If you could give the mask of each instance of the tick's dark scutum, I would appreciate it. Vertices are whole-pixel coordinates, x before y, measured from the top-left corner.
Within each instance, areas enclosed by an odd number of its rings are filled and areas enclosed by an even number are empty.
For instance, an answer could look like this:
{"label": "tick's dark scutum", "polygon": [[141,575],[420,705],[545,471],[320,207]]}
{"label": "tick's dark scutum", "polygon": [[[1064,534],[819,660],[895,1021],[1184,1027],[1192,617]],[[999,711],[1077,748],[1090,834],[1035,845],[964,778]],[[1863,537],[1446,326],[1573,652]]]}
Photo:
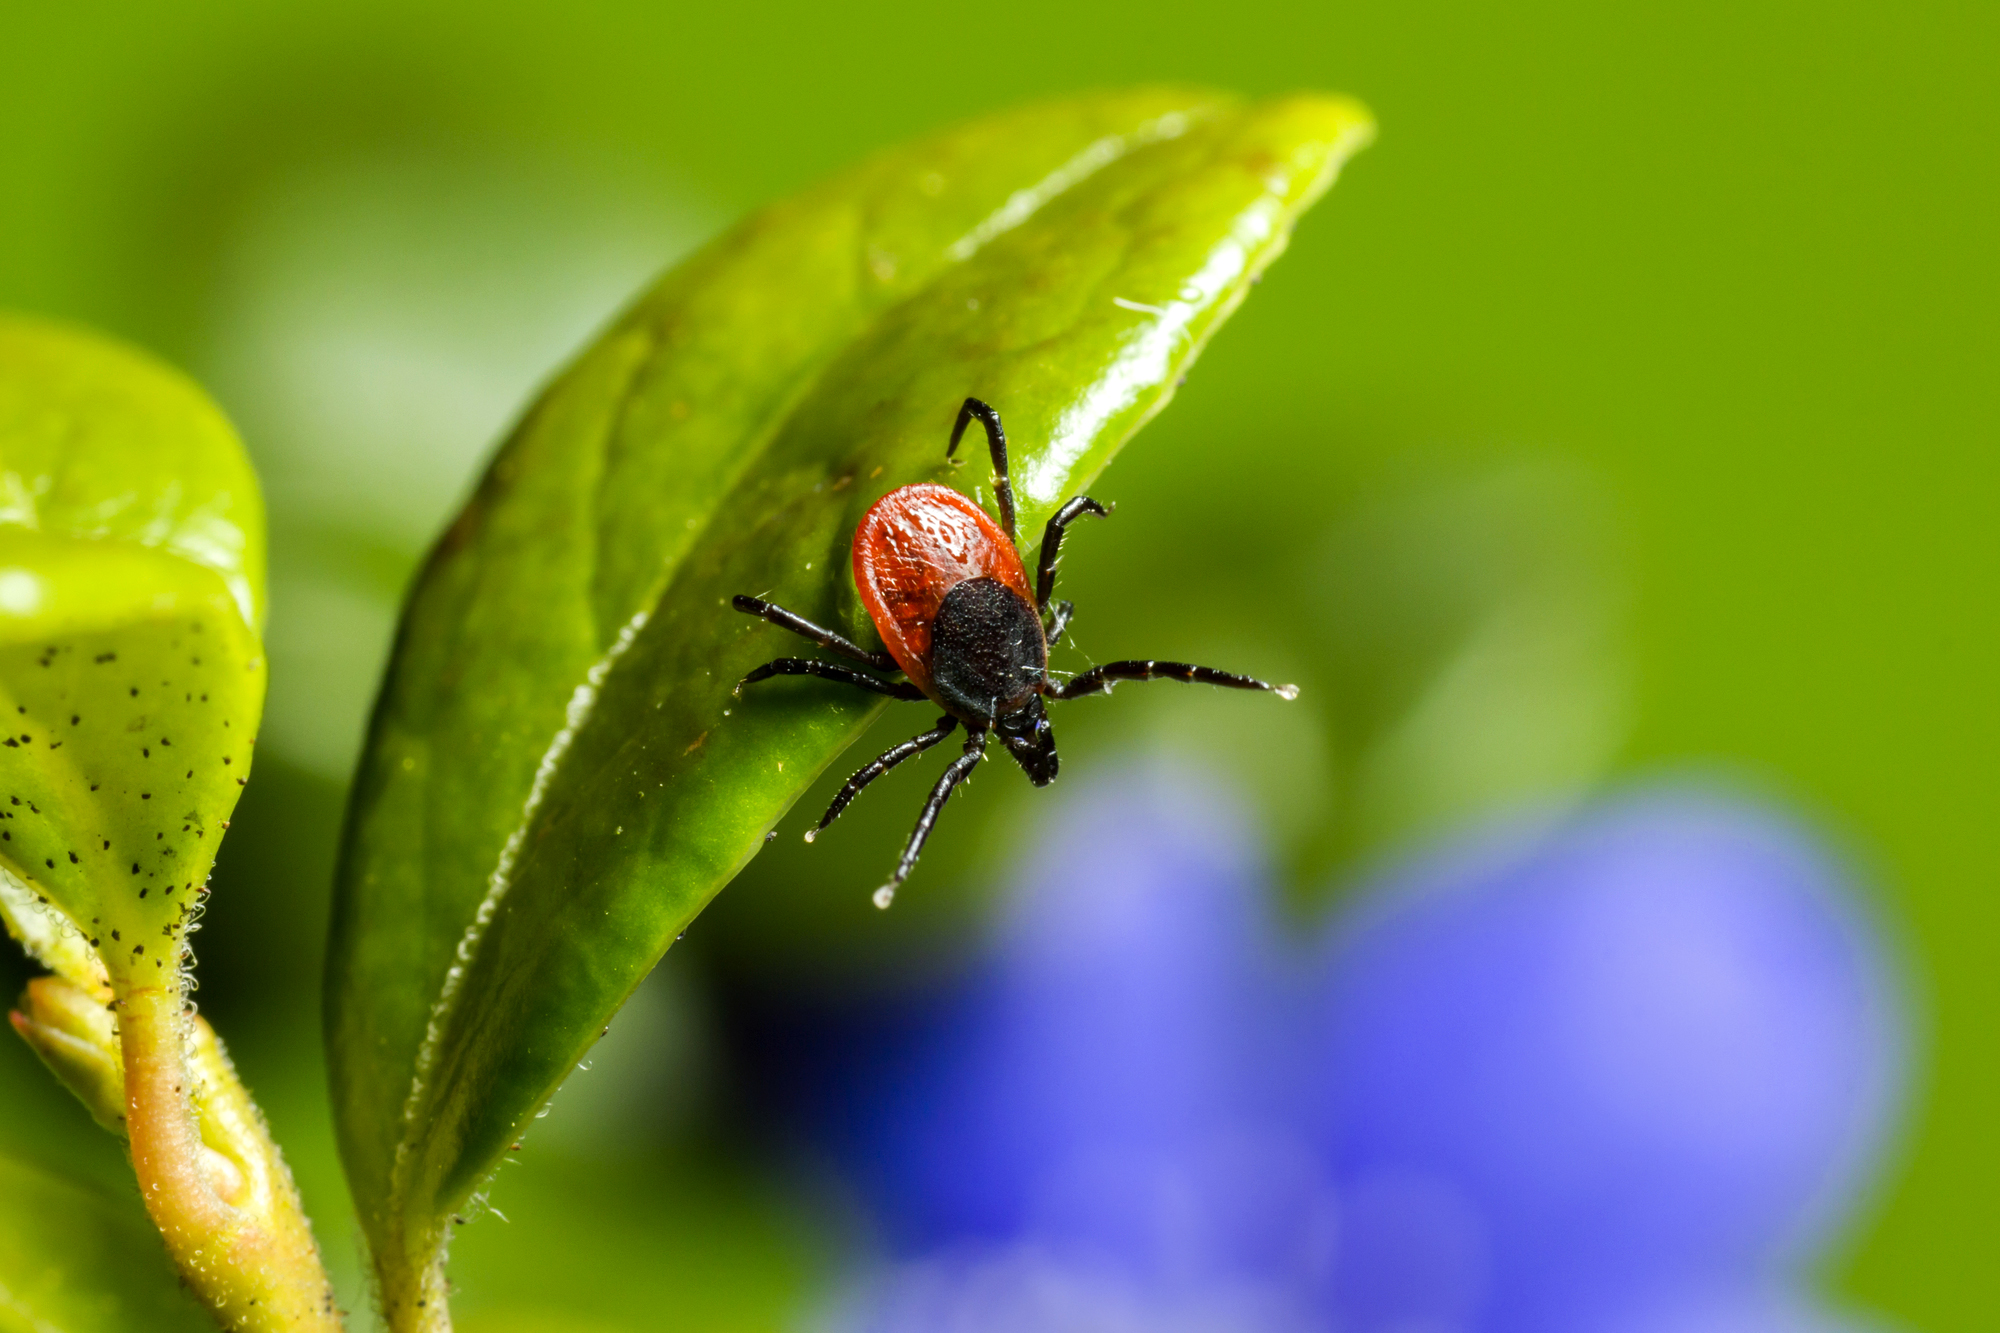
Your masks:
{"label": "tick's dark scutum", "polygon": [[948,706],[975,717],[991,719],[1020,710],[1035,696],[1045,677],[1047,649],[1038,612],[1029,602],[997,578],[983,577],[958,582],[945,596],[933,624],[929,669],[938,694]]}

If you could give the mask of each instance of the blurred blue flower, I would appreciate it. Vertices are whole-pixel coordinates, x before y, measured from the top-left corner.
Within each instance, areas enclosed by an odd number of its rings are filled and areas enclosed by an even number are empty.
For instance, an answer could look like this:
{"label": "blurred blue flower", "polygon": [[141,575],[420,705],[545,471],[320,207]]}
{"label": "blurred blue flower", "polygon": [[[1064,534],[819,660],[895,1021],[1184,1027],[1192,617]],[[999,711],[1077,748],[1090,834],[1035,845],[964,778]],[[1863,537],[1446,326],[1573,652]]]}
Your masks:
{"label": "blurred blue flower", "polygon": [[1899,1015],[1892,980],[1839,868],[1798,825],[1765,809],[1677,787],[1636,793],[1551,825],[1493,828],[1382,875],[1307,948],[1282,938],[1244,820],[1225,796],[1189,776],[1129,773],[1078,793],[1019,880],[987,960],[950,994],[828,1025],[813,1036],[817,1062],[796,1105],[880,1220],[891,1261],[845,1296],[829,1325],[857,1333],[1121,1330],[1389,1333],[1819,1333],[1841,1326],[1803,1294],[1808,1266],[1852,1206],[1886,1134],[1901,1076]]}
{"label": "blurred blue flower", "polygon": [[[1847,1209],[1881,1138],[1897,1079],[1897,1031],[1890,984],[1833,863],[1797,827],[1764,811],[1686,792],[1654,792],[1606,804],[1540,839],[1487,841],[1396,875],[1343,925],[1328,953],[1308,1064],[1316,1139],[1331,1152],[1351,1234],[1335,1282],[1341,1308],[1389,1315],[1425,1306],[1424,1288],[1448,1285],[1476,1297],[1480,1328],[1549,1332],[1607,1327],[1618,1311],[1670,1306],[1709,1287],[1746,1291],[1807,1261]],[[1395,1263],[1377,1263],[1367,1250],[1394,1235]],[[1412,1284],[1401,1268],[1431,1269]]]}

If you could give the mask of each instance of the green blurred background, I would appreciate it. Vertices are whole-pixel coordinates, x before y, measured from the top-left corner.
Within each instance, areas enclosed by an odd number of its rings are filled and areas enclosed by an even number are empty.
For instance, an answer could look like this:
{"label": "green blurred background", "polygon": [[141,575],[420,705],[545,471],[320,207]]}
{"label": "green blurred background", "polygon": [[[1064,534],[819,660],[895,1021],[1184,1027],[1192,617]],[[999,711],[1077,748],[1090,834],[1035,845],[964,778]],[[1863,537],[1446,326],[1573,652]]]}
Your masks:
{"label": "green blurred background", "polygon": [[[1118,751],[1187,750],[1234,773],[1255,794],[1303,909],[1410,836],[1509,801],[1558,798],[1629,771],[1694,766],[1779,794],[1825,823],[1867,869],[1907,957],[1924,1043],[1902,1152],[1830,1281],[1857,1303],[1915,1328],[2000,1327],[1996,874],[1996,481],[2000,10],[1970,6],[1038,4],[952,9],[806,5],[24,5],[0,4],[0,305],[88,321],[155,349],[205,381],[242,425],[268,487],[273,525],[272,701],[260,756],[202,937],[203,999],[287,1144],[349,1306],[366,1304],[326,1117],[317,1039],[318,962],[340,799],[405,577],[491,443],[541,379],[652,273],[745,211],[878,147],[987,109],[1046,94],[1164,78],[1260,93],[1331,87],[1368,100],[1383,129],[1182,391],[1097,489],[1120,513],[1078,535],[1065,568],[1084,652],[1197,656],[1302,681],[1308,697],[1282,718],[1170,689],[1064,715],[1066,773]],[[744,996],[865,985],[951,964],[1037,804],[997,779],[947,821],[917,892],[883,918],[864,899],[924,777],[900,772],[812,851],[782,838],[646,986],[492,1196],[505,1216],[468,1227],[454,1258],[469,1330],[605,1329],[778,1327],[839,1256],[844,1200],[734,1126],[726,1012]],[[0,1150],[40,1154],[129,1193],[117,1151],[12,1043],[0,1043]]]}

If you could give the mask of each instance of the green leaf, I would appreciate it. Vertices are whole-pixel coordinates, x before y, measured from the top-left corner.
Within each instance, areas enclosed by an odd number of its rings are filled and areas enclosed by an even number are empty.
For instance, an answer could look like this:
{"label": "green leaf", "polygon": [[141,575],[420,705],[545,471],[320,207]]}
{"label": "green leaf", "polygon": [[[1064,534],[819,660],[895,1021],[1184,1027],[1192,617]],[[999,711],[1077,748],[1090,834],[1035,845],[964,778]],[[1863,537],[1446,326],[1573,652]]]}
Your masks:
{"label": "green leaf", "polygon": [[249,767],[265,682],[258,628],[263,595],[263,515],[256,481],[234,432],[215,406],[190,381],[129,348],[52,324],[0,316],[0,725],[9,729],[0,745],[0,915],[45,964],[83,986],[102,984],[104,973],[144,986],[175,975],[181,942]]}
{"label": "green leaf", "polygon": [[849,577],[847,543],[864,508],[894,486],[938,479],[981,493],[984,459],[962,472],[946,465],[943,443],[968,393],[995,403],[1008,424],[1024,535],[1030,536],[1152,413],[1370,128],[1364,111],[1341,99],[1299,97],[1246,106],[1207,93],[1152,90],[1079,99],[1001,115],[888,154],[750,219],[665,278],[551,386],[513,434],[425,569],[410,600],[354,797],[338,888],[327,1000],[342,1151],[390,1307],[438,1289],[432,1267],[447,1225],[670,942],[754,853],[782,813],[880,710],[846,692],[799,681],[732,699],[744,670],[799,645],[728,607],[732,593],[758,593],[870,637]]}
{"label": "green leaf", "polygon": [[0,1333],[213,1333],[214,1321],[186,1291],[137,1199],[117,1200],[5,1157],[0,1157]]}

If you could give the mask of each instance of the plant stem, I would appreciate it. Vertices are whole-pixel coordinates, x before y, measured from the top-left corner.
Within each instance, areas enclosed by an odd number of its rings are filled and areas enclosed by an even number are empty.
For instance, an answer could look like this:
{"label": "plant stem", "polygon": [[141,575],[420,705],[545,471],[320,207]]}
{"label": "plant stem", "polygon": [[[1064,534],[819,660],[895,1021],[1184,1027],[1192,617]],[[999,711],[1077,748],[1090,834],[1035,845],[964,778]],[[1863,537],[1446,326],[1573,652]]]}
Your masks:
{"label": "plant stem", "polygon": [[419,1239],[400,1274],[382,1271],[383,1314],[392,1333],[451,1333],[452,1325],[449,1309],[442,1246]]}
{"label": "plant stem", "polygon": [[114,981],[125,1082],[126,1122],[134,1166],[145,1204],[190,1288],[210,1307],[224,1328],[249,1333],[337,1332],[342,1326],[308,1225],[285,1166],[258,1113],[206,1024],[191,1025],[178,985],[126,986]]}

